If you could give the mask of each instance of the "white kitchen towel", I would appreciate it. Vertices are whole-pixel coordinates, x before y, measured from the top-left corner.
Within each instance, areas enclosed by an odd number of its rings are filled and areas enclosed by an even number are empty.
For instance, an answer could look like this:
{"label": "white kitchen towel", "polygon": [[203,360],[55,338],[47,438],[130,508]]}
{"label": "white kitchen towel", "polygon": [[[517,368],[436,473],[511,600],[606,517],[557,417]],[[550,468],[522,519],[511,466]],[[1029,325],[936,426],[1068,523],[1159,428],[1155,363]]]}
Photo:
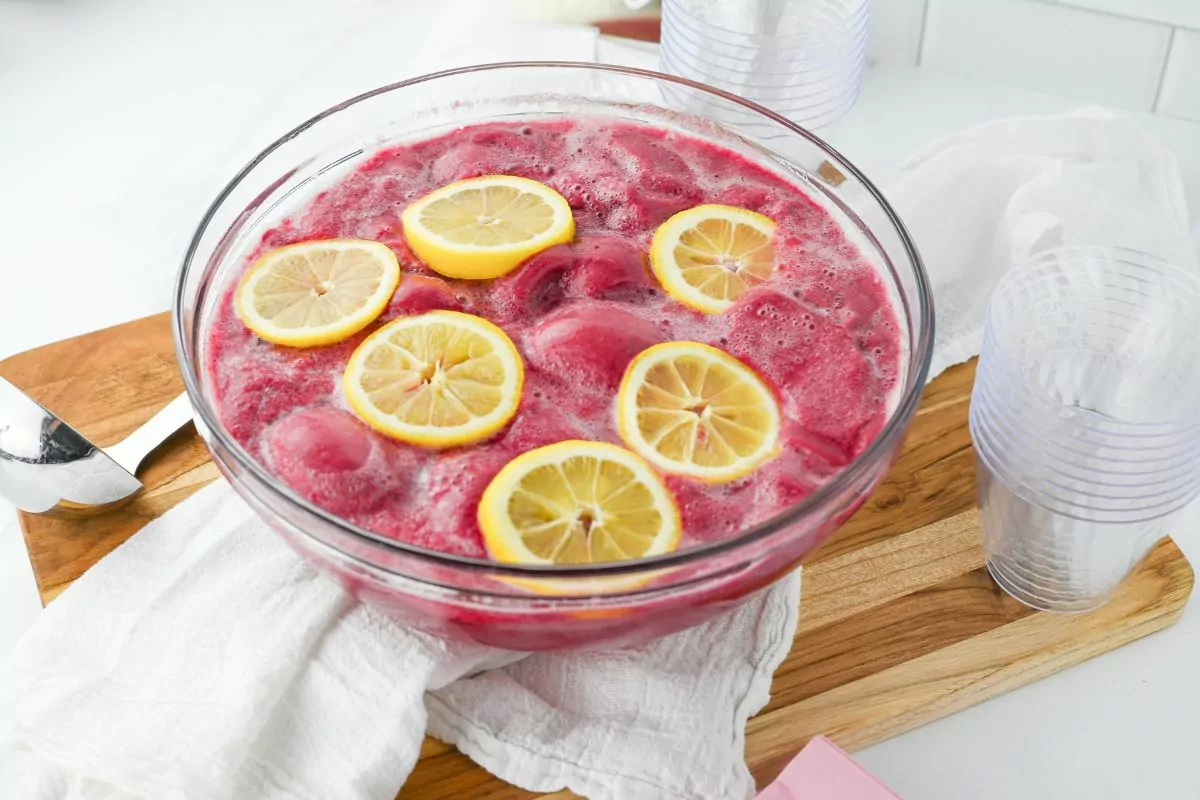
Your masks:
{"label": "white kitchen towel", "polygon": [[1196,242],[1191,237],[1182,180],[1174,154],[1126,118],[1108,110],[1088,109],[1061,115],[1008,119],[988,123],[935,141],[901,165],[886,193],[913,236],[932,281],[936,315],[936,338],[930,376],[978,354],[987,300],[1003,273],[1030,256],[1051,247],[1078,245],[1122,246],[1146,252],[1182,266],[1197,266]]}
{"label": "white kitchen towel", "polygon": [[709,623],[637,648],[606,654],[523,654],[421,634],[353,600],[302,560],[262,523],[222,480],[156,520],[86,573],[46,609],[4,667],[2,703],[14,710],[15,727],[0,738],[0,756],[16,785],[2,796],[32,800],[232,799],[391,800],[416,762],[426,727],[508,782],[534,790],[568,789],[596,799],[748,798],[755,787],[743,759],[745,723],[768,699],[771,676],[790,648],[799,602],[799,573]]}

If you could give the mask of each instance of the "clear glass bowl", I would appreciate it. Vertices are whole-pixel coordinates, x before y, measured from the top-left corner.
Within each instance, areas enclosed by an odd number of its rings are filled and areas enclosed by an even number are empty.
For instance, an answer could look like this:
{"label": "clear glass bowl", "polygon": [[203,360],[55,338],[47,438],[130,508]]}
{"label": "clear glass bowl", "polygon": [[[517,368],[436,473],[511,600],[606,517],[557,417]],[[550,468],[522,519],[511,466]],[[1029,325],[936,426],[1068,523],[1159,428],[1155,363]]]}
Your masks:
{"label": "clear glass bowl", "polygon": [[[204,215],[185,255],[176,288],[173,325],[177,355],[201,433],[221,471],[257,513],[293,547],[361,599],[406,622],[432,630],[457,633],[491,645],[526,650],[629,645],[691,626],[735,605],[792,570],[861,505],[888,471],[918,402],[929,364],[934,325],[930,288],[914,244],[895,213],[871,183],[823,141],[772,112],[718,90],[655,72],[589,64],[533,62],[483,65],[426,75],[363,94],[321,113],[274,142],[233,178]],[[582,114],[612,116],[680,130],[721,144],[789,174],[838,219],[868,257],[874,259],[893,293],[906,358],[889,420],[876,441],[830,483],[772,519],[725,540],[659,557],[591,567],[523,567],[446,554],[391,540],[358,527],[308,502],[268,473],[220,424],[206,370],[204,331],[220,295],[263,231],[389,143],[421,138],[471,123]],[[671,100],[673,88],[702,93],[716,107],[748,113],[770,129],[771,147],[702,118],[677,111]]]}

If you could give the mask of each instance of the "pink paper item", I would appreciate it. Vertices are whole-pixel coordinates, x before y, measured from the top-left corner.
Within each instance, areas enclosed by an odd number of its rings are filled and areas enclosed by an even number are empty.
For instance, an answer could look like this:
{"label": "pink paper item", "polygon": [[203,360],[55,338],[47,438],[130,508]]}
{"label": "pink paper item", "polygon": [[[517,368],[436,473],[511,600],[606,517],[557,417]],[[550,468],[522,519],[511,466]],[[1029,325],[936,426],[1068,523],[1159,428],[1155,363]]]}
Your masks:
{"label": "pink paper item", "polygon": [[862,768],[847,754],[826,738],[818,736],[812,739],[806,747],[792,760],[775,781],[758,794],[756,800],[901,800],[898,796],[889,790]]}

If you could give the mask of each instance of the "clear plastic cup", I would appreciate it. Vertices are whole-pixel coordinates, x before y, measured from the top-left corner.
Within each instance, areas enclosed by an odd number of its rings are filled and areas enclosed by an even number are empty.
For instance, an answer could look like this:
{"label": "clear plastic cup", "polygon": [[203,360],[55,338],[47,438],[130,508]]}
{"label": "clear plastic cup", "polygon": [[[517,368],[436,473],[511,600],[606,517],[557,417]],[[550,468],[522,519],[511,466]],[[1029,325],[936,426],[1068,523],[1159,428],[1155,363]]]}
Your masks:
{"label": "clear plastic cup", "polygon": [[[865,66],[861,62],[838,68],[842,71],[819,81],[799,87],[747,86],[737,93],[746,99],[769,106],[778,113],[787,115],[791,112],[803,111],[818,107],[838,105],[847,97],[844,93],[831,87],[839,86],[845,80],[858,81]],[[663,53],[662,66],[694,74],[697,81],[708,76],[699,69],[694,69],[677,60],[677,56]],[[735,82],[727,77],[724,81],[727,85]]]}
{"label": "clear plastic cup", "polygon": [[[784,138],[776,128],[760,119],[734,110],[714,107],[709,98],[698,91],[684,86],[672,86],[664,90],[664,95],[674,104],[690,113],[719,121],[729,127],[766,141]],[[816,129],[840,119],[857,99],[857,90],[849,96],[820,101],[800,110],[781,110],[775,112],[785,119],[794,121],[811,129]],[[671,72],[664,64],[664,71]]]}
{"label": "clear plastic cup", "polygon": [[[863,64],[858,63],[848,77],[852,89],[848,94],[840,88],[834,90],[825,85],[809,85],[801,89],[802,94],[787,97],[771,96],[765,92],[750,90],[730,79],[719,81],[697,74],[695,69],[680,66],[667,51],[662,52],[663,71],[680,76],[689,75],[695,80],[721,86],[726,90],[767,107],[785,118],[814,129],[835,121],[845,114],[857,99]],[[670,87],[671,100],[692,113],[709,117],[757,136],[772,137],[773,129],[763,123],[762,119],[728,107],[718,106],[707,93],[681,85]]]}
{"label": "clear plastic cup", "polygon": [[765,37],[784,43],[827,40],[865,23],[869,8],[869,0],[733,0],[667,0],[663,4],[663,13],[704,31],[715,40],[736,45],[749,43],[751,47]]}
{"label": "clear plastic cup", "polygon": [[981,529],[989,572],[1008,593],[1034,608],[1057,612],[1087,611],[1104,604],[1135,565],[1165,535],[1175,514],[1200,494],[1200,275],[1143,253],[1117,248],[1065,248],[1041,253],[1013,270],[1001,281],[990,300],[970,413],[970,425],[977,456]]}
{"label": "clear plastic cup", "polygon": [[665,25],[684,42],[697,46],[706,54],[748,62],[755,62],[767,54],[785,53],[797,60],[824,55],[839,48],[846,49],[865,42],[867,29],[865,7],[859,15],[843,20],[844,24],[812,31],[813,35],[788,36],[777,33],[745,35],[734,41],[726,40],[718,29],[673,10],[675,6],[669,2],[663,13]]}
{"label": "clear plastic cup", "polygon": [[[865,42],[833,59],[813,59],[803,62],[789,61],[780,72],[769,72],[771,64],[733,65],[732,60],[720,59],[679,48],[664,53],[664,57],[702,77],[712,77],[733,82],[743,81],[751,92],[780,92],[804,95],[811,94],[814,86],[826,91],[841,88],[850,72],[863,67],[862,53],[865,49]],[[797,72],[803,73],[803,80],[797,81]]]}
{"label": "clear plastic cup", "polygon": [[[839,119],[855,102],[864,70],[869,0],[743,0],[733,3],[716,0],[664,0],[662,16],[661,57],[663,71],[716,87],[754,101],[801,125],[819,127]],[[717,115],[719,121],[742,127],[756,123]],[[695,113],[714,113],[701,107],[703,98],[698,94]]]}

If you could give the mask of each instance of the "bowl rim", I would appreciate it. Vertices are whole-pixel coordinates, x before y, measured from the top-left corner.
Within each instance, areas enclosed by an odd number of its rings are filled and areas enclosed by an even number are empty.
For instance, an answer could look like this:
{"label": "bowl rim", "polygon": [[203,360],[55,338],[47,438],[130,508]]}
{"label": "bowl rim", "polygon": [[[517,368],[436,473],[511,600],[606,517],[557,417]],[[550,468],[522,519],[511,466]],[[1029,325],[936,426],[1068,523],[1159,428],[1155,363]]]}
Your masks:
{"label": "bowl rim", "polygon": [[[250,472],[269,492],[356,539],[438,567],[510,577],[576,579],[603,578],[685,566],[744,549],[778,532],[835,497],[879,461],[883,452],[901,439],[920,401],[931,362],[934,333],[934,310],[931,284],[916,246],[904,223],[876,186],[834,148],[813,133],[766,108],[718,88],[673,75],[638,68],[588,62],[556,61],[510,61],[479,64],[437,71],[390,84],[356,95],[318,113],[284,134],[258,153],[222,188],[203,215],[189,243],[176,276],[172,307],[172,333],[176,358],[193,408],[206,429],[232,456],[237,466]],[[763,521],[725,539],[658,556],[583,566],[505,564],[491,560],[448,553],[402,542],[365,529],[309,501],[278,480],[227,432],[200,387],[200,371],[185,349],[184,305],[186,281],[202,240],[221,207],[243,180],[273,152],[321,121],[370,98],[412,86],[454,76],[504,69],[561,69],[591,71],[666,82],[713,95],[769,119],[819,148],[840,171],[857,179],[882,210],[898,235],[914,274],[917,331],[907,365],[908,384],[891,415],[870,445],[812,494]],[[373,567],[423,582],[428,580],[371,561]],[[200,325],[194,325],[193,339],[199,340]],[[914,301],[901,299],[905,307]]]}

